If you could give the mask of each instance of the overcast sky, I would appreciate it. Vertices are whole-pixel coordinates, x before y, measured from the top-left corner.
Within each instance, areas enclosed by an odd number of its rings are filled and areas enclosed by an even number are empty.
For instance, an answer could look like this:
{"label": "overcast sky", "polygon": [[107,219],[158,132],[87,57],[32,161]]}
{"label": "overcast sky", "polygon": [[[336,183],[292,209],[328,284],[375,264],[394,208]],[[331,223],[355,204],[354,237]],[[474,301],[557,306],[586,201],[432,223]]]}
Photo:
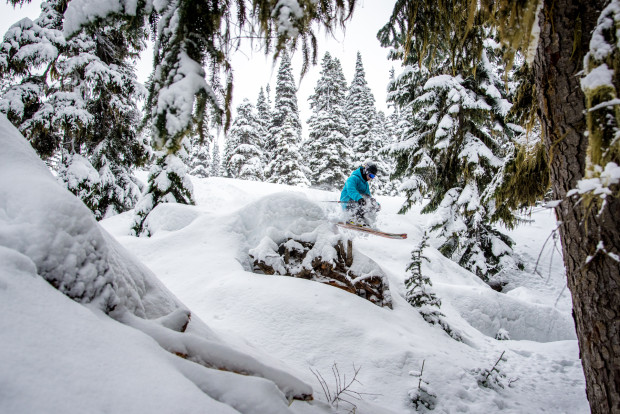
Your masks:
{"label": "overcast sky", "polygon": [[[346,80],[350,82],[353,78],[357,51],[361,52],[367,81],[375,96],[377,108],[389,114],[386,103],[386,87],[389,77],[389,69],[396,64],[387,60],[387,49],[381,48],[375,34],[388,21],[394,2],[383,0],[359,0],[352,20],[348,22],[346,32],[336,31],[335,38],[320,31],[317,37],[319,41],[318,64],[310,69],[300,82],[301,54],[298,50],[293,57],[294,77],[299,86],[297,95],[302,122],[306,123],[311,113],[307,98],[313,93],[320,70],[320,62],[325,52],[329,51],[332,56],[340,59]],[[275,82],[277,75],[278,63],[274,66],[271,58],[265,56],[262,51],[251,53],[248,48],[244,53],[239,52],[233,57],[234,79],[234,92],[233,109],[246,98],[255,104],[261,86],[271,85],[273,101],[275,93]],[[24,17],[37,18],[40,12],[40,1],[34,0],[31,4],[15,8],[3,2],[0,5],[0,32],[2,36],[12,24]],[[145,81],[150,72],[153,51],[147,50],[138,66],[138,76],[141,81]]]}

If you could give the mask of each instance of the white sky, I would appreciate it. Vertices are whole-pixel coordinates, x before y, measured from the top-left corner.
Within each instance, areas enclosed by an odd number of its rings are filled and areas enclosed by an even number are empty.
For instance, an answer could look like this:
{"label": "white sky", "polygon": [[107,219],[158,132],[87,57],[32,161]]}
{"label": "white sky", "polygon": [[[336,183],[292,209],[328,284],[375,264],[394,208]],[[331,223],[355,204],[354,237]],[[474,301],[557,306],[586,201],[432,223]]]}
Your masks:
{"label": "white sky", "polygon": [[[307,99],[313,92],[320,73],[320,62],[325,52],[329,51],[332,56],[340,59],[345,77],[349,83],[353,78],[357,51],[361,52],[367,81],[375,96],[377,109],[389,114],[386,103],[386,90],[390,68],[396,65],[387,59],[387,49],[381,48],[375,34],[387,21],[391,13],[394,1],[359,0],[352,20],[348,22],[346,32],[336,31],[335,38],[327,35],[322,31],[316,35],[319,41],[318,56],[318,64],[310,69],[301,82],[299,78],[301,67],[301,54],[299,50],[293,57],[294,76],[299,85],[297,97],[302,121],[305,125],[311,113]],[[249,52],[244,53],[240,52],[233,57],[234,81],[233,110],[245,97],[255,104],[261,86],[271,85],[271,96],[273,101],[275,94],[275,83],[277,75],[278,63],[273,66],[272,57],[265,57],[263,51]],[[40,1],[33,0],[33,3],[14,9],[4,1],[0,5],[0,32],[3,36],[9,27],[23,17],[37,18],[40,12]],[[138,76],[141,81],[145,81],[151,71],[152,51],[147,49],[138,65]]]}

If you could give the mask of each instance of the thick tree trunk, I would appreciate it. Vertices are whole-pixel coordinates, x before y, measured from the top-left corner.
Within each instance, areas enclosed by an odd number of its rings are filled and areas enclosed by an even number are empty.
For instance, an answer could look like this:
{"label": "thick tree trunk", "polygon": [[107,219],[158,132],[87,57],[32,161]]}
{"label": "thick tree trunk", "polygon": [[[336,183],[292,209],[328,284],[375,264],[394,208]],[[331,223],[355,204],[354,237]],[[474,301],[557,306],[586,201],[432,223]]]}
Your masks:
{"label": "thick tree trunk", "polygon": [[[583,68],[583,55],[587,52],[592,30],[601,11],[608,1],[596,0],[546,0],[541,15],[541,39],[534,64],[537,92],[545,142],[551,161],[551,180],[555,198],[564,201],[556,208],[567,276],[567,283],[572,295],[576,327],[581,357],[586,379],[586,391],[592,412],[597,414],[620,413],[620,264],[603,253],[595,253],[600,240],[608,251],[618,254],[620,247],[620,202],[617,197],[609,197],[609,204],[601,215],[591,214],[585,223],[586,214],[575,199],[565,199],[566,193],[575,186],[584,173],[587,144],[584,95],[580,87],[578,73]],[[587,263],[588,256],[595,256],[592,260]]]}

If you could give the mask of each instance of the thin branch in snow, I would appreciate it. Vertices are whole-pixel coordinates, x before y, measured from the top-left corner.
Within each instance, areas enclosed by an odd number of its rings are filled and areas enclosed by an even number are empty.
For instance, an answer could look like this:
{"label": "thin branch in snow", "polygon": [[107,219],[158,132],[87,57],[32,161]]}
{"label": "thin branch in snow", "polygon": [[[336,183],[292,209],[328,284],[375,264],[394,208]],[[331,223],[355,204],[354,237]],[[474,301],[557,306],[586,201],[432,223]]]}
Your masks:
{"label": "thin branch in snow", "polygon": [[554,235],[562,224],[562,222],[559,222],[557,226],[551,233],[547,238],[543,244],[543,245],[540,250],[535,266],[534,271],[534,273],[538,275],[542,278],[542,275],[537,271],[540,260],[545,247],[548,242],[550,238],[554,237]]}

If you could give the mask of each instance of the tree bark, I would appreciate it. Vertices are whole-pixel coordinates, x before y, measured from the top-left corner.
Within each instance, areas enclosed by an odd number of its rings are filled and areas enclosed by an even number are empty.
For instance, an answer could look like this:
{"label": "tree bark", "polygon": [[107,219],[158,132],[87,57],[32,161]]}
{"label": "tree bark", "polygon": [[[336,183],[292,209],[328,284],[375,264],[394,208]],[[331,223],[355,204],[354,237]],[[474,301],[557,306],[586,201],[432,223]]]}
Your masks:
{"label": "tree bark", "polygon": [[608,205],[599,216],[596,212],[588,215],[575,198],[566,199],[566,194],[584,175],[587,144],[585,114],[585,98],[579,83],[579,73],[583,67],[583,56],[587,52],[592,31],[601,12],[608,1],[596,0],[545,0],[543,9],[540,15],[541,37],[533,67],[536,79],[536,90],[545,143],[550,161],[552,190],[556,199],[563,200],[556,209],[567,277],[567,283],[572,295],[574,316],[581,358],[586,380],[586,391],[592,413],[601,414],[620,413],[620,263],[596,249],[601,240],[607,251],[619,254],[620,244],[620,202],[618,197],[608,197]]}

